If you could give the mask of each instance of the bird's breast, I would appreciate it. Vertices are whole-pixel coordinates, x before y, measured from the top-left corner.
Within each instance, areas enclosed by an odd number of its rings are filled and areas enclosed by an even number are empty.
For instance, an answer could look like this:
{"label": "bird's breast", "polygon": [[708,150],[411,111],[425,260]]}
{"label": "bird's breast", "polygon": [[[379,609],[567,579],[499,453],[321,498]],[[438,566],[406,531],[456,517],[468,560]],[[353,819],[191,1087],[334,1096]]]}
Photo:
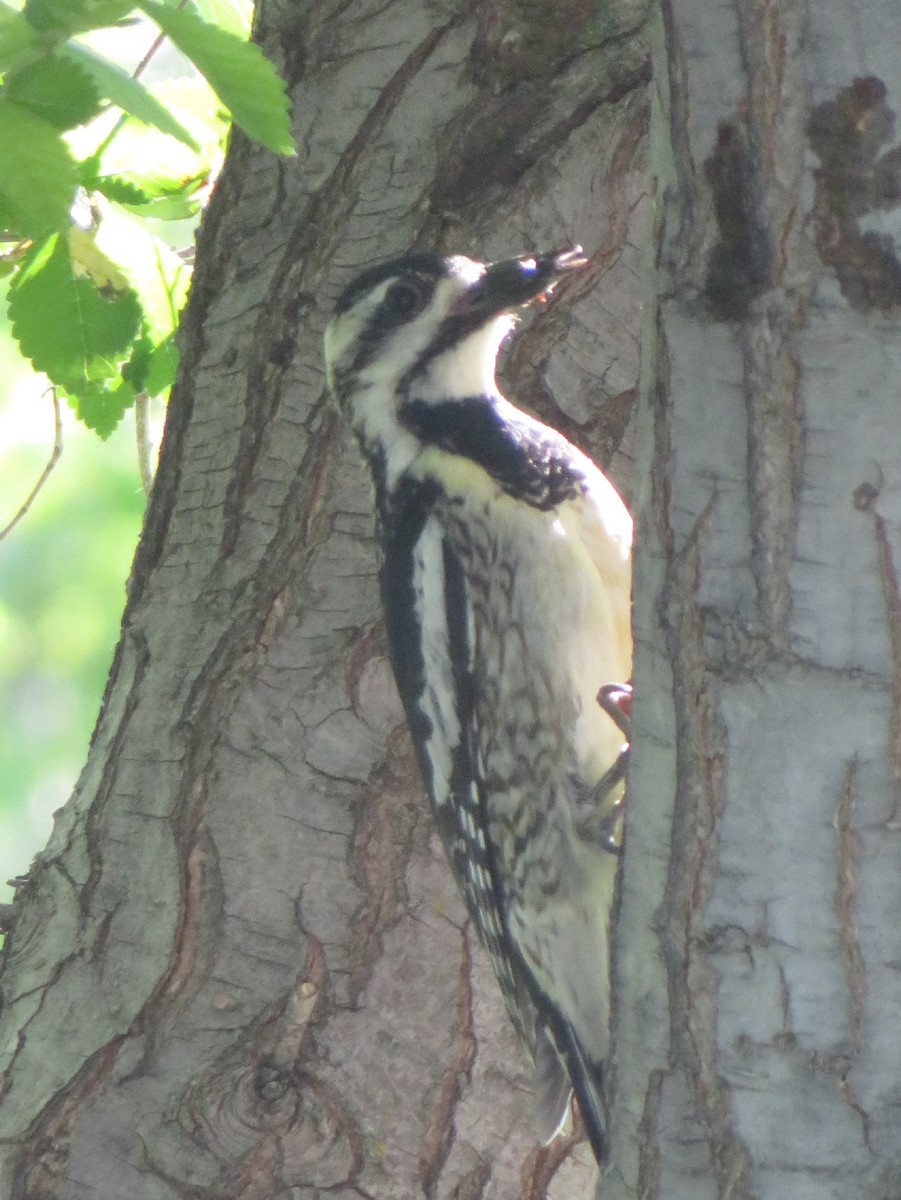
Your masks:
{"label": "bird's breast", "polygon": [[607,540],[587,522],[581,500],[547,511],[530,507],[488,484],[450,494],[442,504],[447,536],[462,564],[472,613],[472,665],[487,722],[504,724],[495,739],[495,752],[519,757],[519,771],[529,771],[535,746],[592,784],[612,763],[622,745],[622,734],[595,701],[603,684],[627,681],[631,675],[628,562],[612,537]]}

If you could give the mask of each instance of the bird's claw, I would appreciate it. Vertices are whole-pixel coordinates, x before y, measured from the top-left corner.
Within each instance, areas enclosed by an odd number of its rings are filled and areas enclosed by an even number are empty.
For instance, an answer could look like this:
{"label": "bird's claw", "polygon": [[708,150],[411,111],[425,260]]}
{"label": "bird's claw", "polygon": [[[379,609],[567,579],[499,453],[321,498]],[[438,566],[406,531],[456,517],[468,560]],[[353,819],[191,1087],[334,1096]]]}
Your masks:
{"label": "bird's claw", "polygon": [[619,683],[604,685],[597,694],[597,702],[603,710],[614,722],[629,741],[631,730],[631,709],[633,689],[630,684]]}
{"label": "bird's claw", "polygon": [[[631,715],[632,687],[628,684],[608,684],[601,688],[597,697],[598,704],[611,718],[626,738],[627,742],[612,765],[595,785],[594,794],[598,803],[602,802],[612,789],[625,779],[630,755]],[[623,837],[624,817],[624,797],[620,796],[614,802],[609,813],[602,820],[599,829],[602,847],[610,853],[617,855],[621,853]]]}

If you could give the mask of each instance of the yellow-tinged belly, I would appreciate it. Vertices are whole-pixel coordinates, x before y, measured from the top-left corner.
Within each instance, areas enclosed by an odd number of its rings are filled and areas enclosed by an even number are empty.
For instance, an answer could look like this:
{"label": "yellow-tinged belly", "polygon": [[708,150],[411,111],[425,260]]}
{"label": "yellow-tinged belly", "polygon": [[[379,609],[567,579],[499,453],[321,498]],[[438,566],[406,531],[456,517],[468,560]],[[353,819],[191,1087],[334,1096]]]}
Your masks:
{"label": "yellow-tinged belly", "polygon": [[[520,736],[527,736],[530,726],[559,724],[560,752],[588,785],[594,782],[610,767],[622,747],[623,735],[597,703],[597,693],[604,684],[627,682],[631,674],[630,589],[628,550],[619,536],[621,513],[605,527],[605,514],[586,496],[544,512],[505,494],[483,472],[462,464],[460,492],[447,500],[447,527],[466,571],[473,612],[476,675],[499,714],[521,712]],[[442,467],[442,484],[448,485],[448,470]]]}

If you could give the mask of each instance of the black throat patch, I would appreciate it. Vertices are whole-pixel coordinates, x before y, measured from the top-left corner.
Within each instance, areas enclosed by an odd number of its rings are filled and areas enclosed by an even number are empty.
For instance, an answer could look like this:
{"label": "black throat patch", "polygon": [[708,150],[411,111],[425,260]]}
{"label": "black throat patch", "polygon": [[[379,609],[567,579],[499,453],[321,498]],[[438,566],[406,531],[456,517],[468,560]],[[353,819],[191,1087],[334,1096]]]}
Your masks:
{"label": "black throat patch", "polygon": [[578,495],[584,485],[584,476],[562,451],[552,435],[545,435],[529,423],[501,414],[489,397],[476,396],[433,403],[414,399],[406,400],[400,410],[400,422],[424,443],[473,461],[483,468],[506,493],[538,509],[546,511]]}

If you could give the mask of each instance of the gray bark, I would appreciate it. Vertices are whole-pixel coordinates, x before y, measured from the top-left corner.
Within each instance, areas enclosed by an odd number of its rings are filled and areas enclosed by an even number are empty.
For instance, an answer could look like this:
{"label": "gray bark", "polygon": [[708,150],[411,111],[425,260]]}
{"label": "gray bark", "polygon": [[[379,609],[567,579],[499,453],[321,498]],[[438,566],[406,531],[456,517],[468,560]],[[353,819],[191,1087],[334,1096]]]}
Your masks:
{"label": "gray bark", "polygon": [[605,462],[623,440],[637,385],[647,59],[639,38],[643,6],[506,5],[329,0],[303,5],[261,0],[257,32],[291,83],[300,156],[278,163],[236,134],[201,235],[160,467],[133,572],[121,638],[86,769],[19,895],[2,965],[0,1191],[3,1200],[344,1197],[570,1197],[591,1195],[595,1171],[583,1146],[536,1147],[530,1129],[530,1077],[433,835],[386,660],[377,599],[369,481],[324,393],[319,340],[333,297],[356,269],[417,244],[495,257],[582,239],[593,261],[565,307],[550,306],[519,339],[505,370],[509,393],[555,420]]}
{"label": "gray bark", "polygon": [[655,305],[647,309],[638,439],[635,722],[619,945],[614,1159],[604,1197],[883,1200],[901,1195],[901,1041],[897,1033],[901,939],[901,846],[897,806],[901,761],[901,598],[897,570],[901,524],[899,173],[901,156],[894,116],[901,103],[896,4],[883,0],[865,6],[748,0],[664,0],[655,29],[652,164],[656,187]]}

